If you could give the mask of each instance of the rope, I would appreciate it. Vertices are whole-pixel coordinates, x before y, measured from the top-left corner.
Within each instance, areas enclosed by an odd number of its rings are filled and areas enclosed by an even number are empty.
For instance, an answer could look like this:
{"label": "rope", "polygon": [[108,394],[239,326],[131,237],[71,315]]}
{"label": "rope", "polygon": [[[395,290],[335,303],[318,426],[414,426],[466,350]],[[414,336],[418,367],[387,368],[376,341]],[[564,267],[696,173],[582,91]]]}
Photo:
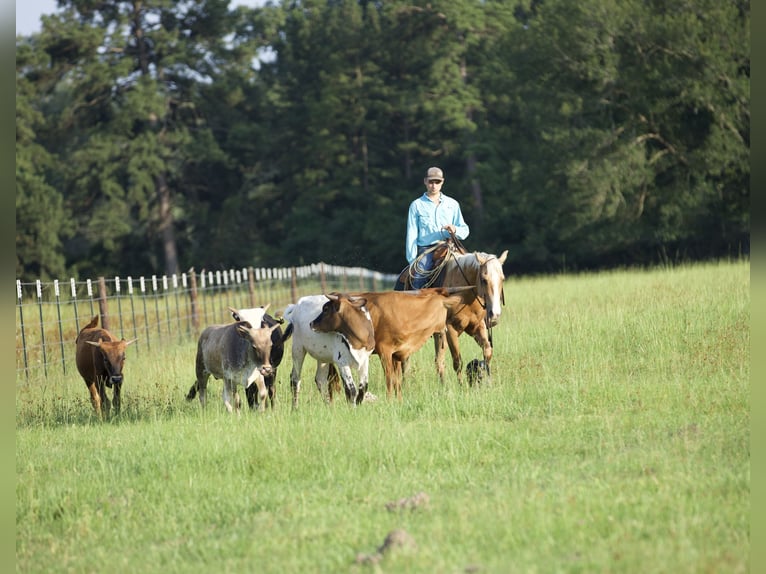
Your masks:
{"label": "rope", "polygon": [[416,273],[415,269],[418,269],[420,261],[428,254],[433,252],[445,242],[441,241],[430,247],[418,256],[408,268],[408,275],[411,285],[416,276],[427,277],[426,283],[424,285],[425,288],[431,287],[435,282],[438,277],[440,272],[444,269],[452,252],[452,248],[449,249],[449,254],[445,256],[440,263],[429,271],[423,271],[420,273]]}
{"label": "rope", "polygon": [[[455,257],[455,253],[464,254],[468,252],[457,236],[453,233],[449,232],[449,239],[440,241],[434,244],[418,256],[408,268],[408,274],[411,284],[416,275],[424,276],[428,278],[425,283],[424,287],[431,287],[436,281],[440,273],[446,266],[450,257]],[[448,247],[448,252],[439,264],[429,271],[425,271],[418,274],[415,270],[423,257],[440,247],[446,242]],[[465,276],[461,268],[461,273]]]}

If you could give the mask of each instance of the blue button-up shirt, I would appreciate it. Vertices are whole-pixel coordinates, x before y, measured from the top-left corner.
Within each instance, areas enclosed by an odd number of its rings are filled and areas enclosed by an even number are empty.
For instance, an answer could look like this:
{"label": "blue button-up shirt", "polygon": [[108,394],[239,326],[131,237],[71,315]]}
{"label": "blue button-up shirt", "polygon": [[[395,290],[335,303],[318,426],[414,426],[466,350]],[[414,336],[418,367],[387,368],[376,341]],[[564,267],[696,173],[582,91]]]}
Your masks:
{"label": "blue button-up shirt", "polygon": [[425,193],[410,204],[408,214],[406,238],[406,259],[410,264],[416,259],[418,246],[428,246],[449,237],[449,233],[441,228],[445,225],[450,224],[455,226],[458,239],[463,240],[469,235],[469,227],[464,221],[459,203],[452,198],[441,193],[438,202],[432,202]]}

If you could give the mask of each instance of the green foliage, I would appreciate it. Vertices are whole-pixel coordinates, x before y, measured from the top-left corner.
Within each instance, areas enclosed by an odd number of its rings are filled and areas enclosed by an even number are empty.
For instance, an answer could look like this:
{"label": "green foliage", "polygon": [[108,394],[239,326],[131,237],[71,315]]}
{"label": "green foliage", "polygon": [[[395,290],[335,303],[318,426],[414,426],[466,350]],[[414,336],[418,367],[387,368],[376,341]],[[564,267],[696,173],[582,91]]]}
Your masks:
{"label": "green foliage", "polygon": [[633,0],[616,4],[598,0],[529,2],[372,2],[359,0],[283,2],[252,8],[219,0],[124,2],[67,1],[33,38],[17,38],[17,275],[113,273],[129,269],[170,272],[191,266],[280,265],[287,261],[325,261],[397,271],[404,265],[403,240],[407,204],[422,191],[421,176],[428,165],[440,165],[448,175],[444,192],[459,198],[471,230],[467,248],[493,252],[510,250],[509,265],[516,272],[595,268],[668,259],[696,260],[749,252],[750,2],[687,0],[671,5]]}
{"label": "green foliage", "polygon": [[[453,376],[440,388],[434,371],[432,346],[428,343],[412,358],[401,403],[386,398],[379,360],[371,362],[371,389],[379,400],[351,409],[341,400],[326,406],[313,385],[313,361],[305,363],[299,411],[290,410],[289,348],[278,374],[276,410],[232,416],[224,411],[218,392],[221,382],[212,380],[207,412],[183,399],[194,377],[194,343],[172,344],[148,354],[128,351],[121,418],[102,423],[94,421],[84,385],[75,373],[16,384],[16,564],[22,571],[198,571],[202,569],[271,572],[403,571],[412,572],[607,571],[738,572],[750,570],[750,263],[739,261],[702,265],[508,280],[505,291],[508,305],[494,334],[493,380],[487,385],[460,388]],[[417,545],[387,551],[377,566],[356,563],[358,555],[373,555],[393,529],[405,529]],[[478,347],[464,336],[461,349],[466,360],[479,355]],[[406,500],[422,492],[428,501],[408,508]]]}

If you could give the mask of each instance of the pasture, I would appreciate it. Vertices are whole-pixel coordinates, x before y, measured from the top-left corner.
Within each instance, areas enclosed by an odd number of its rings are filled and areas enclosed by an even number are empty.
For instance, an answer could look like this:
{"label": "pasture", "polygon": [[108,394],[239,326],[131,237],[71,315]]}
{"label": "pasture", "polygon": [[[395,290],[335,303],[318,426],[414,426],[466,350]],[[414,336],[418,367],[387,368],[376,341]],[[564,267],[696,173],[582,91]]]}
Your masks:
{"label": "pasture", "polygon": [[[342,399],[325,406],[313,383],[313,360],[304,364],[300,409],[290,411],[290,344],[277,376],[277,409],[232,417],[218,399],[222,382],[210,380],[207,412],[183,398],[194,377],[195,342],[176,343],[152,355],[127,353],[121,417],[104,423],[95,421],[84,384],[76,373],[16,381],[16,572],[420,572],[424,573],[595,572],[748,572],[750,568],[750,262],[738,261],[650,270],[508,279],[505,286],[506,308],[494,332],[493,381],[478,387],[459,387],[450,367],[444,387],[437,382],[431,342],[413,356],[403,387],[403,401],[387,400],[379,358],[371,357],[370,390],[379,400],[351,409]],[[460,338],[465,362],[480,355],[477,345],[465,336]],[[383,544],[393,531],[400,531],[401,546]]]}

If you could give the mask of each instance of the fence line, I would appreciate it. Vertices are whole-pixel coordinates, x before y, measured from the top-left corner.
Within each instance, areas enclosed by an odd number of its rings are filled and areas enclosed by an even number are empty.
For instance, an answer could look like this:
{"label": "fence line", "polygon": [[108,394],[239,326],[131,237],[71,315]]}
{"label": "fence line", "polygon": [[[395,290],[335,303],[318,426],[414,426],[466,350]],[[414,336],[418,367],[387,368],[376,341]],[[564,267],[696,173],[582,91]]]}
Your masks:
{"label": "fence line", "polygon": [[332,266],[321,262],[305,266],[285,268],[247,268],[197,272],[192,268],[186,273],[135,278],[131,276],[78,281],[71,277],[68,283],[35,281],[31,284],[16,280],[16,371],[17,383],[40,373],[47,378],[51,371],[66,374],[74,371],[75,340],[79,330],[95,316],[99,315],[99,324],[120,338],[137,339],[133,346],[137,354],[148,352],[154,347],[196,339],[201,329],[210,324],[230,322],[228,307],[245,308],[269,304],[269,313],[279,316],[288,304],[296,302],[301,296],[334,291],[374,291],[392,289],[397,275],[385,274],[364,268]]}

